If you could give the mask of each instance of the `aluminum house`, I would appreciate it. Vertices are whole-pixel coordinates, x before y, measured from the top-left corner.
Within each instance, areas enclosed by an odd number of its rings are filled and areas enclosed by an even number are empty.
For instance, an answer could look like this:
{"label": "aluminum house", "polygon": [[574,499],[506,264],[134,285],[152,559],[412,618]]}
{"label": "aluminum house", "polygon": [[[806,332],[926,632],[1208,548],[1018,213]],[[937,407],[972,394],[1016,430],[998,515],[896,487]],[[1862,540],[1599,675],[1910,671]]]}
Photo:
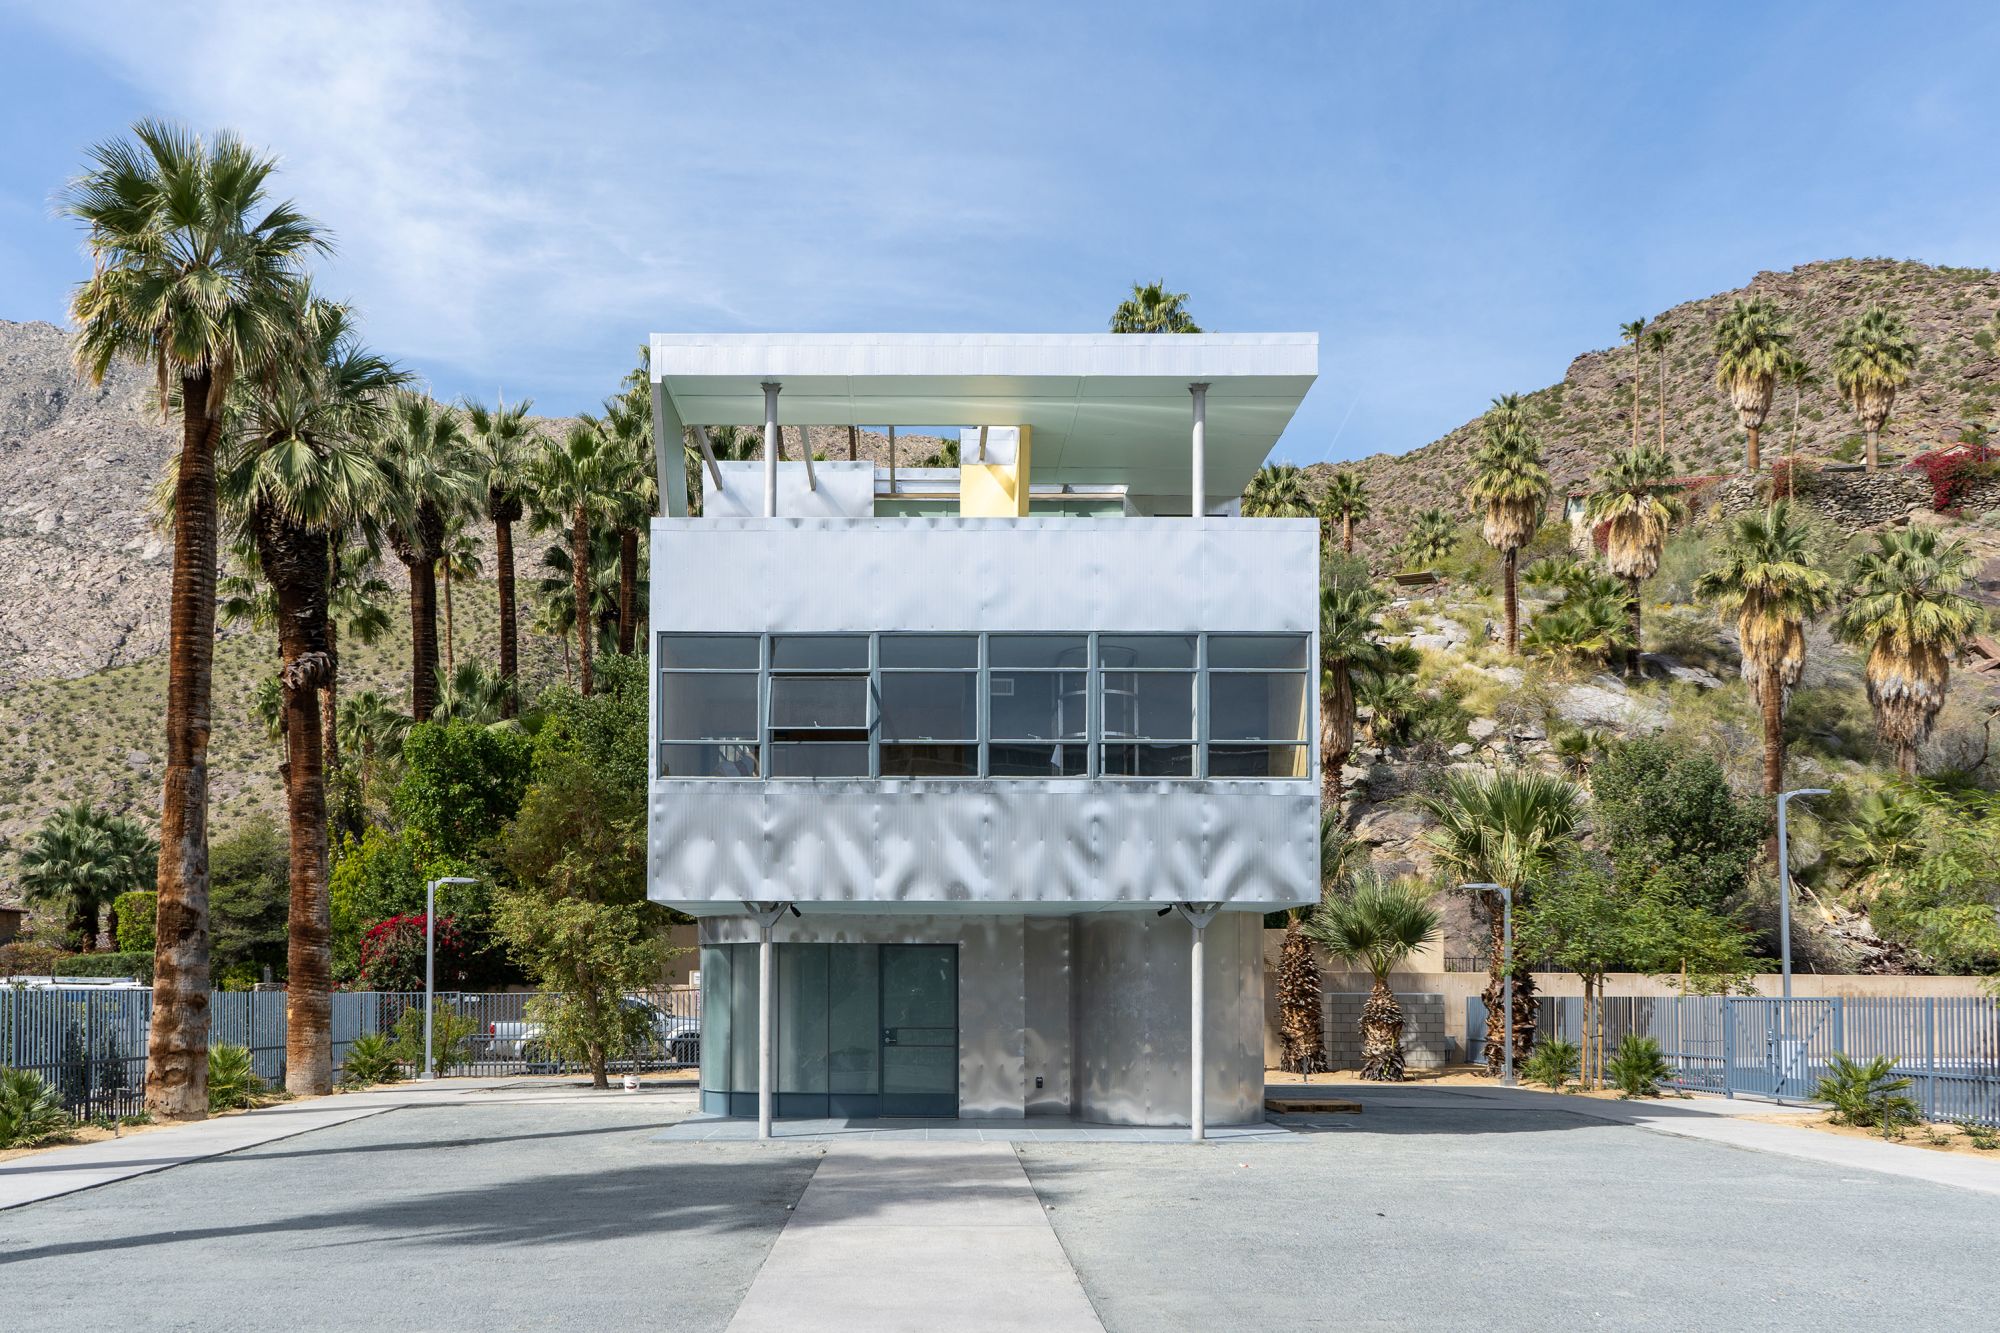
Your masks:
{"label": "aluminum house", "polygon": [[[1066,1115],[1109,1123],[1191,1126],[1260,1119],[1264,1062],[1261,915],[1318,900],[1317,527],[1311,520],[1241,519],[1233,502],[1291,418],[1318,370],[1315,335],[654,335],[651,364],[660,489],[668,504],[651,529],[652,764],[648,896],[699,918],[704,1012],[700,1101],[709,1114],[772,1117]],[[914,469],[811,458],[800,426],[956,431],[960,465]],[[762,461],[718,461],[708,429],[762,427]],[[701,514],[688,516],[686,458],[701,470]]]}

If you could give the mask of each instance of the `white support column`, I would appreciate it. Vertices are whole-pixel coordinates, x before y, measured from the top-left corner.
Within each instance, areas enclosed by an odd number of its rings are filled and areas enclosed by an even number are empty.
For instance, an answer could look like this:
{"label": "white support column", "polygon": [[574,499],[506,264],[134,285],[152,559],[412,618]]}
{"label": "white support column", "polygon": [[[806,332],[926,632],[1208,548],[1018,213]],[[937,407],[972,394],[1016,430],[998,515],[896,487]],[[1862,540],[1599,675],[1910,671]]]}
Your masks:
{"label": "white support column", "polygon": [[810,444],[809,427],[801,423],[798,429],[801,445],[801,453],[805,466],[808,489],[816,492],[816,480]]}
{"label": "white support column", "polygon": [[889,498],[893,500],[895,496],[897,461],[897,451],[896,428],[893,424],[887,427],[888,449],[888,480]]}
{"label": "white support column", "polygon": [[782,444],[777,417],[777,399],[782,386],[780,382],[761,382],[765,403],[764,451],[764,517],[775,517],[777,508],[777,463]]}
{"label": "white support column", "polygon": [[1205,420],[1206,394],[1210,386],[1207,382],[1193,382],[1188,385],[1192,397],[1191,476],[1191,516],[1198,519],[1205,515],[1206,506],[1205,485]]}
{"label": "white support column", "polygon": [[786,910],[786,903],[745,903],[759,929],[758,1026],[758,1140],[769,1140],[772,1136],[774,1084],[773,1060],[774,964],[773,928]]}
{"label": "white support column", "polygon": [[726,490],[716,457],[713,453],[712,443],[705,426],[697,426],[693,428],[700,452],[718,493]]}
{"label": "white support column", "polygon": [[1191,1141],[1205,1141],[1205,1086],[1206,1064],[1205,1039],[1205,929],[1218,910],[1215,904],[1180,903],[1175,910],[1189,923],[1191,930],[1190,957],[1190,1064],[1190,1123]]}

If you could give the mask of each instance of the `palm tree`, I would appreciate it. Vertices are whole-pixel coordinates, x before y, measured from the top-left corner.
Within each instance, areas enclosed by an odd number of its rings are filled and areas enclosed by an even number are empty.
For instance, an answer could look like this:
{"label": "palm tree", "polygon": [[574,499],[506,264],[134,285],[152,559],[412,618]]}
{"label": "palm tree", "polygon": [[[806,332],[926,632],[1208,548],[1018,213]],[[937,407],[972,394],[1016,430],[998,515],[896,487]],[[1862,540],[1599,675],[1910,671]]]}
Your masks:
{"label": "palm tree", "polygon": [[1919,346],[1910,338],[1903,318],[1879,306],[1870,306],[1843,331],[1833,348],[1835,380],[1844,401],[1853,406],[1866,437],[1866,467],[1869,472],[1879,469],[1879,434],[1891,411],[1898,391],[1910,379],[1919,356]]}
{"label": "palm tree", "polygon": [[610,482],[615,478],[616,456],[601,422],[586,414],[572,425],[560,443],[552,444],[531,465],[531,480],[541,508],[567,524],[576,624],[579,691],[588,697],[593,691],[592,637],[587,609],[592,607],[592,528],[611,512]]}
{"label": "palm tree", "polygon": [[62,193],[61,210],[86,225],[94,275],[77,288],[70,303],[78,364],[99,384],[115,360],[126,359],[153,366],[161,405],[179,404],[182,438],[174,478],[174,543],[169,611],[165,770],[161,811],[155,975],[146,1072],[146,1108],[162,1121],[205,1118],[209,988],[207,777],[218,550],[215,462],[229,389],[239,369],[260,362],[277,333],[308,256],[328,250],[327,239],[309,218],[266,194],[276,163],[225,132],[206,142],[180,128],[149,120],[134,126],[133,141],[109,141],[91,149],[88,167]]}
{"label": "palm tree", "polygon": [[1525,415],[1517,399],[1497,399],[1484,424],[1484,442],[1473,458],[1475,473],[1465,492],[1476,511],[1482,512],[1482,532],[1487,543],[1501,553],[1506,650],[1511,653],[1519,651],[1517,579],[1518,553],[1538,529],[1551,484],[1534,439],[1526,430]]}
{"label": "palm tree", "polygon": [[1764,740],[1763,792],[1774,798],[1782,789],[1785,746],[1783,722],[1791,691],[1802,675],[1806,648],[1804,623],[1821,613],[1832,599],[1832,580],[1818,568],[1805,531],[1793,520],[1789,501],[1778,500],[1767,510],[1742,515],[1736,520],[1714,566],[1696,582],[1696,596],[1737,617],[1742,671],[1761,710]]}
{"label": "palm tree", "polygon": [[281,661],[279,677],[289,842],[286,1087],[297,1096],[331,1091],[331,965],[323,695],[335,670],[329,644],[333,535],[365,519],[382,497],[384,482],[367,448],[405,374],[359,345],[348,307],[316,298],[302,287],[289,317],[293,335],[281,349],[238,380],[232,403],[235,437],[226,448],[220,490],[224,509],[255,549],[255,567],[271,588]]}
{"label": "palm tree", "polygon": [[447,676],[455,669],[455,643],[453,587],[455,581],[476,578],[483,570],[476,540],[462,524],[452,521],[443,544],[438,566],[442,579],[444,630],[442,642],[443,674]]}
{"label": "palm tree", "polygon": [[1202,333],[1185,309],[1188,294],[1167,292],[1163,279],[1144,284],[1134,282],[1131,295],[1116,308],[1109,324],[1112,333]]}
{"label": "palm tree", "polygon": [[[332,666],[321,692],[322,719],[325,736],[325,768],[330,775],[340,767],[339,654],[341,641],[350,640],[373,646],[393,628],[387,604],[393,589],[376,571],[380,560],[378,539],[370,535],[362,545],[349,545],[346,533],[330,533],[331,556],[326,646]],[[364,530],[372,526],[372,521],[357,525]]]}
{"label": "palm tree", "polygon": [[1656,572],[1670,526],[1686,509],[1671,481],[1673,463],[1663,451],[1641,444],[1620,454],[1598,475],[1598,488],[1588,499],[1585,515],[1593,528],[1601,524],[1606,528],[1605,564],[1612,574],[1626,583],[1629,597],[1630,644],[1627,656],[1627,675],[1638,674],[1642,627],[1640,584]]}
{"label": "palm tree", "polygon": [[31,834],[20,856],[19,886],[25,901],[35,904],[60,903],[68,907],[70,944],[81,952],[95,951],[102,931],[101,915],[121,894],[145,888],[156,879],[157,844],[138,822],[78,803],[52,814]]}
{"label": "palm tree", "polygon": [[1308,517],[1314,513],[1303,470],[1292,464],[1266,464],[1260,468],[1250,481],[1242,497],[1241,510],[1245,517]]}
{"label": "palm tree", "polygon": [[518,704],[518,608],[512,526],[524,516],[531,437],[525,420],[533,402],[525,399],[511,408],[502,405],[491,409],[472,402],[463,405],[475,489],[484,489],[484,515],[494,526],[499,629],[499,674],[511,691],[503,706],[503,716],[514,717]]}
{"label": "palm tree", "polygon": [[[1463,880],[1509,886],[1518,901],[1534,884],[1576,846],[1585,809],[1580,790],[1568,780],[1551,775],[1507,769],[1484,779],[1463,773],[1448,773],[1439,792],[1419,797],[1421,804],[1439,824],[1425,836],[1443,869]],[[1488,1018],[1484,1052],[1489,1071],[1497,1071],[1504,1061],[1507,1022],[1503,1020],[1505,955],[1502,912],[1489,908],[1489,978],[1484,994]],[[1525,1055],[1536,1031],[1532,972],[1517,968],[1512,1036],[1517,1060]]]}
{"label": "palm tree", "polygon": [[1356,676],[1380,660],[1379,627],[1374,616],[1388,600],[1385,594],[1368,583],[1342,585],[1337,582],[1321,589],[1320,618],[1322,797],[1324,809],[1338,811],[1344,796],[1342,772],[1353,749],[1356,714]]}
{"label": "palm tree", "polygon": [[1633,384],[1634,404],[1632,416],[1633,436],[1633,449],[1638,449],[1640,442],[1641,405],[1640,387],[1642,382],[1643,359],[1641,355],[1647,326],[1646,317],[1620,324],[1620,332],[1623,340],[1634,349]]}
{"label": "palm tree", "polygon": [[1918,748],[1928,739],[1947,692],[1951,658],[1983,619],[1981,606],[1960,592],[1975,576],[1979,559],[1958,539],[1945,537],[1929,526],[1877,533],[1874,546],[1855,560],[1847,591],[1848,604],[1836,624],[1845,640],[1869,650],[1865,667],[1867,692],[1881,740],[1894,748],[1899,772],[1906,778],[1916,777]]}
{"label": "palm tree", "polygon": [[1451,553],[1458,541],[1458,524],[1444,508],[1434,507],[1420,512],[1414,517],[1404,548],[1413,568],[1421,568],[1435,563]]}
{"label": "palm tree", "polygon": [[1663,453],[1667,450],[1667,351],[1675,336],[1673,332],[1659,326],[1657,322],[1647,333],[1646,343],[1655,356],[1660,378],[1658,408],[1658,446]]}
{"label": "palm tree", "polygon": [[1406,1075],[1402,1042],[1403,1018],[1400,1006],[1388,984],[1389,975],[1413,952],[1439,935],[1442,915],[1433,904],[1434,890],[1411,876],[1387,881],[1370,872],[1357,878],[1351,894],[1323,899],[1302,932],[1341,961],[1360,960],[1369,970],[1373,984],[1361,1016],[1363,1064],[1360,1077],[1374,1081],[1402,1081]]}
{"label": "palm tree", "polygon": [[376,462],[387,483],[388,536],[393,550],[409,572],[411,623],[411,716],[426,719],[434,708],[438,657],[436,564],[443,555],[450,516],[464,506],[474,484],[457,415],[420,394],[403,393],[377,442]]}
{"label": "palm tree", "polygon": [[[1789,459],[1796,456],[1803,391],[1818,384],[1819,380],[1803,357],[1788,352],[1780,364],[1778,375],[1781,382],[1793,390],[1794,402],[1786,452]],[[1796,486],[1795,478],[1791,483]]]}
{"label": "palm tree", "polygon": [[1760,298],[1737,301],[1716,326],[1713,347],[1717,361],[1716,386],[1729,394],[1740,423],[1747,432],[1746,470],[1753,474],[1760,469],[1759,441],[1762,424],[1770,408],[1776,379],[1790,345],[1790,332],[1769,303]]}
{"label": "palm tree", "polygon": [[[607,517],[618,539],[619,553],[617,645],[620,655],[634,652],[639,614],[639,535],[657,510],[657,476],[653,468],[650,403],[629,394],[605,401],[604,426],[610,453],[606,481]],[[809,443],[802,437],[802,449]]]}
{"label": "palm tree", "polygon": [[489,672],[476,662],[467,661],[448,674],[440,670],[438,685],[438,701],[431,721],[460,720],[484,725],[503,721],[503,706],[510,692],[506,681],[496,673]]}
{"label": "palm tree", "polygon": [[357,693],[349,699],[340,717],[341,744],[361,756],[363,790],[373,777],[378,756],[392,757],[399,753],[402,738],[412,722],[408,717],[397,712],[382,694],[374,690],[365,690]]}
{"label": "palm tree", "polygon": [[1364,483],[1357,473],[1342,471],[1334,474],[1320,500],[1318,510],[1323,522],[1339,521],[1341,528],[1342,552],[1349,554],[1353,552],[1354,524],[1371,513]]}

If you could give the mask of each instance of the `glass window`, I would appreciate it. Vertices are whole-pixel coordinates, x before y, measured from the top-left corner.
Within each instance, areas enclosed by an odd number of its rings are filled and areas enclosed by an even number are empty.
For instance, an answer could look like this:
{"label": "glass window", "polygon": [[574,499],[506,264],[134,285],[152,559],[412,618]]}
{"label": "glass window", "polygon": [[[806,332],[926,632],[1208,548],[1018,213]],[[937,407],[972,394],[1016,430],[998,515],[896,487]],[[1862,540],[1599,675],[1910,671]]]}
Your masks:
{"label": "glass window", "polygon": [[1075,778],[1088,776],[1087,747],[1081,740],[1012,743],[995,740],[989,745],[988,774],[993,777]]}
{"label": "glass window", "polygon": [[773,732],[800,729],[840,729],[865,730],[867,726],[867,677],[858,673],[844,676],[774,675],[771,681],[770,721]]}
{"label": "glass window", "polygon": [[976,668],[978,640],[976,635],[926,635],[892,634],[882,636],[879,645],[879,664],[886,669],[911,668]]}
{"label": "glass window", "polygon": [[1221,744],[1212,742],[1208,748],[1208,774],[1211,778],[1230,779],[1275,778],[1307,778],[1308,748],[1302,744]]}
{"label": "glass window", "polygon": [[921,739],[976,740],[978,733],[976,692],[977,674],[971,671],[927,671],[893,672],[884,670],[881,680],[881,736],[884,742]]}
{"label": "glass window", "polygon": [[993,669],[989,678],[989,724],[994,741],[1057,739],[1083,740],[1087,733],[1087,671],[1012,671]]}
{"label": "glass window", "polygon": [[1102,734],[1107,738],[1186,740],[1194,739],[1194,672],[1102,671]]}
{"label": "glass window", "polygon": [[1102,774],[1114,777],[1142,777],[1185,778],[1193,776],[1193,744],[1169,745],[1108,743],[1103,746]]}
{"label": "glass window", "polygon": [[755,740],[758,731],[757,718],[758,677],[754,670],[747,672],[702,671],[698,672],[662,671],[659,695],[662,740]]}
{"label": "glass window", "polygon": [[989,637],[989,666],[996,669],[1005,668],[1081,669],[1088,665],[1087,637],[1083,635],[996,634]]}
{"label": "glass window", "polygon": [[1194,668],[1196,635],[1099,635],[1098,665],[1108,668],[1151,669]]}
{"label": "glass window", "polygon": [[1301,672],[1213,672],[1209,677],[1209,737],[1212,742],[1243,740],[1276,740],[1304,742],[1307,722],[1306,675]]}
{"label": "glass window", "polygon": [[866,670],[868,665],[868,635],[779,635],[772,638],[772,670],[777,671],[804,670]]}
{"label": "glass window", "polygon": [[1279,669],[1302,669],[1306,668],[1307,638],[1302,635],[1248,635],[1227,634],[1209,636],[1207,664],[1213,669],[1256,668]]}
{"label": "glass window", "polygon": [[828,1087],[828,945],[800,943],[776,946],[776,1088],[788,1093],[825,1093]]}
{"label": "glass window", "polygon": [[662,634],[657,635],[658,775],[662,777],[738,778],[758,776],[759,703],[761,640],[757,635]]}
{"label": "glass window", "polygon": [[741,670],[756,671],[759,667],[760,638],[756,635],[707,635],[664,633],[659,636],[659,667],[670,670]]}
{"label": "glass window", "polygon": [[754,741],[740,743],[664,743],[659,746],[659,776],[666,778],[754,778],[759,776],[759,749]]}
{"label": "glass window", "polygon": [[815,741],[805,742],[779,741],[775,735],[770,750],[770,776],[777,778],[812,778],[867,777],[869,773],[869,746],[866,741]]}

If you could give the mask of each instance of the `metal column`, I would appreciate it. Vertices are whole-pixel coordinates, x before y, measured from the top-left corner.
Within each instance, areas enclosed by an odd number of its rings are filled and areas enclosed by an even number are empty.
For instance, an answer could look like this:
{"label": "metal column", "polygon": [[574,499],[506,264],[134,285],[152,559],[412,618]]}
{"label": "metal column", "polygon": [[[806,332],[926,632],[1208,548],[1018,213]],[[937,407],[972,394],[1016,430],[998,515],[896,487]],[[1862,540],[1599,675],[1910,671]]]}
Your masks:
{"label": "metal column", "polygon": [[1207,382],[1194,382],[1189,385],[1193,408],[1191,449],[1192,455],[1191,516],[1197,518],[1204,516],[1206,508],[1205,485],[1205,412],[1206,394],[1210,386]]}
{"label": "metal column", "polygon": [[1218,910],[1214,904],[1176,904],[1176,911],[1189,923],[1191,930],[1190,957],[1190,1131],[1192,1141],[1199,1142],[1205,1139],[1206,1067],[1205,1035],[1206,1013],[1204,986],[1205,974],[1205,929]]}
{"label": "metal column", "polygon": [[760,386],[764,394],[765,404],[764,449],[764,517],[776,517],[778,455],[782,445],[777,416],[777,399],[782,386],[780,382],[762,382]]}
{"label": "metal column", "polygon": [[765,1141],[772,1137],[773,1107],[773,1072],[774,954],[772,930],[787,908],[785,903],[755,902],[744,904],[758,925],[759,957],[758,999],[758,1138]]}

